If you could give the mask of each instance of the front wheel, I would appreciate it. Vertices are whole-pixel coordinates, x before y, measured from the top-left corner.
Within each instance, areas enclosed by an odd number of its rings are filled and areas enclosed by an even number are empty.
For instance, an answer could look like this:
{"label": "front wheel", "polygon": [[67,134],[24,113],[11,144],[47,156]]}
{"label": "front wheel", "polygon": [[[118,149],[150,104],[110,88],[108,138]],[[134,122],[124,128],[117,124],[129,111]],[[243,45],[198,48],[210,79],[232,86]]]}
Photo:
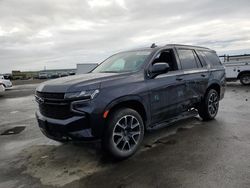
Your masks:
{"label": "front wheel", "polygon": [[129,157],[133,155],[138,149],[143,139],[144,135],[144,126],[143,121],[139,113],[132,109],[126,108],[121,108],[123,109],[119,109],[110,115],[109,120],[108,118],[107,128],[104,135],[103,140],[103,145],[105,150],[109,152],[112,156],[118,159],[124,159]]}
{"label": "front wheel", "polygon": [[198,107],[198,112],[201,118],[206,121],[214,119],[218,112],[219,104],[219,96],[217,91],[213,89],[210,89],[205,95],[203,99],[200,104],[199,109]]}
{"label": "front wheel", "polygon": [[250,85],[250,74],[244,74],[240,76],[240,81],[242,85]]}

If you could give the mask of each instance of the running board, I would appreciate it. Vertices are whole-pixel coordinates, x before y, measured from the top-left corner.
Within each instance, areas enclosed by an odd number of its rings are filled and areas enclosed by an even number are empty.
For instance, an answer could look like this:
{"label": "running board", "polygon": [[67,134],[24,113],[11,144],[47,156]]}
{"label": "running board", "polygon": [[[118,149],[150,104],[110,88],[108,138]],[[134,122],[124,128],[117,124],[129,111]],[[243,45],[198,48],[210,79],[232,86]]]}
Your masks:
{"label": "running board", "polygon": [[178,121],[193,117],[197,115],[198,115],[198,113],[196,109],[191,109],[193,110],[190,110],[179,115],[169,119],[169,120],[163,122],[158,124],[153,125],[152,127],[148,127],[147,129],[148,131],[152,131],[162,128],[166,127]]}

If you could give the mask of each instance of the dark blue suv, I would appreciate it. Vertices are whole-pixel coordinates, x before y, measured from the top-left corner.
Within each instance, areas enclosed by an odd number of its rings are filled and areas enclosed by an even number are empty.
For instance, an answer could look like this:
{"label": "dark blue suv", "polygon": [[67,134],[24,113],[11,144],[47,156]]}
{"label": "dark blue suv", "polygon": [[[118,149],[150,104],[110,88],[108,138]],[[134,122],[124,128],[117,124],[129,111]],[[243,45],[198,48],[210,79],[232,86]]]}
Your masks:
{"label": "dark blue suv", "polygon": [[42,84],[36,90],[36,100],[39,105],[39,110],[36,115],[40,129],[46,136],[52,139],[63,142],[69,140],[84,140],[101,139],[105,149],[115,157],[121,159],[126,158],[134,154],[140,145],[143,139],[145,131],[155,129],[166,126],[175,121],[199,114],[204,121],[214,119],[217,114],[219,106],[219,101],[223,98],[225,89],[225,71],[215,51],[202,47],[179,45],[167,45],[160,48],[154,45],[150,48],[146,48],[123,52],[114,55],[107,59],[88,74],[79,75],[61,78],[49,81]]}

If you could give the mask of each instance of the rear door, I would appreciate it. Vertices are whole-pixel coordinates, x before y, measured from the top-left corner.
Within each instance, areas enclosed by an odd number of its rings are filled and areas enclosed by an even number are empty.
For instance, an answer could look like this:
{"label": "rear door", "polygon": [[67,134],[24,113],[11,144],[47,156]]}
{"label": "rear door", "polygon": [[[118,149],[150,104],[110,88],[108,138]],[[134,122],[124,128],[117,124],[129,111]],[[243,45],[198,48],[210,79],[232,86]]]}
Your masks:
{"label": "rear door", "polygon": [[186,99],[187,99],[184,105],[183,106],[183,111],[186,111],[196,103],[200,101],[202,96],[204,95],[204,90],[205,92],[208,82],[209,72],[206,66],[207,65],[203,65],[196,51],[192,49],[188,49],[181,48],[177,49],[179,59],[180,59],[181,66],[184,73],[184,78],[186,85]]}

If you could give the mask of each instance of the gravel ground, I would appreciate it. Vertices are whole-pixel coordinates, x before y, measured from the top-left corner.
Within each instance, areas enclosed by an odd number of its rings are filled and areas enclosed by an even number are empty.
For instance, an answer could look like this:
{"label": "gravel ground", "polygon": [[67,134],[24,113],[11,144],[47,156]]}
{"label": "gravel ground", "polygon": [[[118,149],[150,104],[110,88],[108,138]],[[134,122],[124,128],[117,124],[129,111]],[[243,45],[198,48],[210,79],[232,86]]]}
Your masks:
{"label": "gravel ground", "polygon": [[143,145],[134,157],[121,162],[116,162],[111,160],[100,151],[100,142],[86,143],[75,143],[61,144],[51,140],[42,135],[37,125],[34,114],[37,109],[33,94],[37,84],[19,85],[7,90],[4,96],[0,96],[0,188],[35,187],[130,187],[193,187],[224,187],[233,187],[250,188],[250,87],[244,87],[237,83],[228,84],[225,97],[220,104],[220,109],[216,121],[204,122],[197,117],[191,118],[154,132],[146,134]]}

